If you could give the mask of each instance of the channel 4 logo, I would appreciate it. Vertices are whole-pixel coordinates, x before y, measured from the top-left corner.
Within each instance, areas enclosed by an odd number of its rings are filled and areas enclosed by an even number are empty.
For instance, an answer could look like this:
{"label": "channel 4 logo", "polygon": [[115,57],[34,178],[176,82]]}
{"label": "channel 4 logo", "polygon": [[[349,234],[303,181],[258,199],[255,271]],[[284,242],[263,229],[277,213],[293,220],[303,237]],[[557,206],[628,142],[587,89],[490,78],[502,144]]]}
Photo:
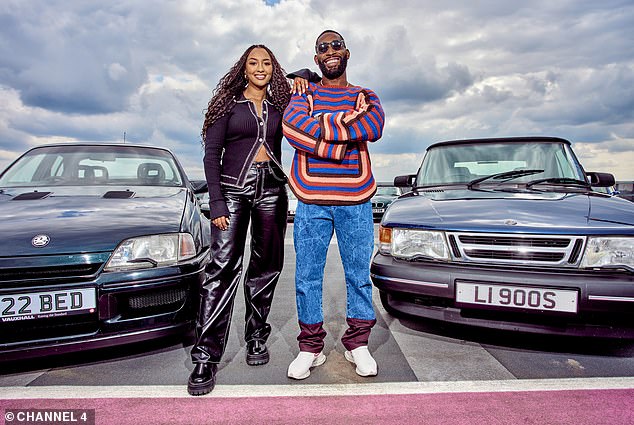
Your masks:
{"label": "channel 4 logo", "polygon": [[6,409],[4,415],[5,421],[5,425],[24,425],[28,424],[49,425],[95,425],[95,409]]}

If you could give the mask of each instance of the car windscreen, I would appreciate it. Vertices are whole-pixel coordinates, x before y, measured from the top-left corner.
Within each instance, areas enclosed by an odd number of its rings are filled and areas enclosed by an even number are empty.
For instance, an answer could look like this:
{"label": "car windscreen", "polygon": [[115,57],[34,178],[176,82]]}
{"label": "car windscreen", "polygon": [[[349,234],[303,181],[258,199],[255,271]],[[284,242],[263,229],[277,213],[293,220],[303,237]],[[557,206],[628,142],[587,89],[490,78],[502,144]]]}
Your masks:
{"label": "car windscreen", "polygon": [[376,196],[383,196],[396,197],[400,195],[399,189],[397,187],[387,186],[377,186]]}
{"label": "car windscreen", "polygon": [[518,173],[508,180],[514,183],[525,183],[538,178],[567,178],[581,180],[585,180],[585,176],[579,163],[569,146],[563,143],[527,142],[513,142],[460,144],[450,145],[439,145],[428,150],[417,176],[416,184],[419,186],[460,183],[467,183],[479,178],[496,174],[522,170],[537,170],[537,173],[533,172],[524,175]]}
{"label": "car windscreen", "polygon": [[0,187],[21,187],[90,185],[161,186],[183,186],[183,179],[174,158],[168,151],[151,148],[127,146],[101,146],[69,145],[37,148],[26,153],[7,169],[0,178]]}

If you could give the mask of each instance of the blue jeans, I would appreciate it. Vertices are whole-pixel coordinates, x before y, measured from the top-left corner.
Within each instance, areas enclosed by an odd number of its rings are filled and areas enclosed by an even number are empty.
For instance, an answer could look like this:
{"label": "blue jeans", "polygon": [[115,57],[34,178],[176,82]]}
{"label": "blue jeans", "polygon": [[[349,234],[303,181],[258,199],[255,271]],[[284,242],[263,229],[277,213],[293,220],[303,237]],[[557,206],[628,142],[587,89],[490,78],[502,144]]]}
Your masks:
{"label": "blue jeans", "polygon": [[296,254],[296,273],[295,277],[297,310],[300,324],[310,325],[323,323],[322,295],[323,289],[323,279],[327,253],[334,230],[336,234],[344,271],[347,291],[347,318],[365,321],[375,321],[375,314],[372,303],[372,284],[370,278],[370,263],[374,245],[374,231],[372,210],[370,201],[358,205],[346,206],[327,206],[308,204],[298,201],[294,225],[294,243]]}

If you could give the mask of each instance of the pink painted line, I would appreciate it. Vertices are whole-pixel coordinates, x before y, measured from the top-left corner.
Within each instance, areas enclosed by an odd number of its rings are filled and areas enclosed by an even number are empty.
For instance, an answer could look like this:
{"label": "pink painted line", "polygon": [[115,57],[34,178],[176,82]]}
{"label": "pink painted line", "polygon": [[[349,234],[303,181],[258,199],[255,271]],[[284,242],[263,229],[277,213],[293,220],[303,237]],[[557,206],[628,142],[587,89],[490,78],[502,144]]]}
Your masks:
{"label": "pink painted line", "polygon": [[354,424],[391,424],[462,425],[482,424],[613,425],[634,424],[634,389],[527,391],[388,395],[348,396],[222,398],[212,396],[181,398],[44,399],[0,400],[0,408],[5,409],[95,409],[96,425],[190,424],[241,424],[250,423],[298,425],[303,424]]}

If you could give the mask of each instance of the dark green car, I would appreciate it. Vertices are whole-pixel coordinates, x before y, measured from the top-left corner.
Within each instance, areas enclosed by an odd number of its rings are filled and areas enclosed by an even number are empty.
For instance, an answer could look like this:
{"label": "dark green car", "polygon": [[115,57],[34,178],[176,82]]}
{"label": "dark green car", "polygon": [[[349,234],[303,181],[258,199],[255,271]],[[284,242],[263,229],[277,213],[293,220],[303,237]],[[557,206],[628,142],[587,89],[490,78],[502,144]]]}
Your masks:
{"label": "dark green car", "polygon": [[73,143],[36,147],[21,156],[0,175],[0,343],[0,360],[55,354],[147,340],[183,331],[190,326],[195,317],[199,284],[202,280],[209,253],[210,224],[201,212],[195,196],[196,191],[173,154],[167,150],[148,146]]}

